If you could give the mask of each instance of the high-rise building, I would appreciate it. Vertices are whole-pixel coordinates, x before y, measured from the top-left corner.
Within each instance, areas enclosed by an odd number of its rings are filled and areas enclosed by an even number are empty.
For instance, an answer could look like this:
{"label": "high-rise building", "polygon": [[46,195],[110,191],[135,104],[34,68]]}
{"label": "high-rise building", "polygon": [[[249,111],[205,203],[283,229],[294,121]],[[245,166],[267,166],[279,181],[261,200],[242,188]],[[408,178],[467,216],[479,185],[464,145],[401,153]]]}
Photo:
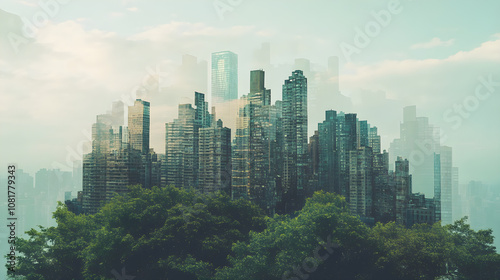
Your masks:
{"label": "high-rise building", "polygon": [[377,127],[371,127],[369,128],[368,137],[368,147],[369,145],[372,149],[374,154],[379,154],[381,151],[381,139],[378,133]]}
{"label": "high-rise building", "polygon": [[407,224],[407,209],[409,202],[410,196],[412,192],[412,177],[409,173],[409,160],[398,157],[395,163],[395,170],[393,174],[393,179],[395,183],[395,221],[400,224]]}
{"label": "high-rise building", "polygon": [[440,145],[439,128],[435,127],[429,123],[428,118],[416,116],[416,106],[404,107],[403,114],[403,122],[400,127],[400,139],[396,139],[391,143],[390,150],[391,157],[401,156],[407,158],[410,163],[410,172],[412,175],[412,188],[417,193],[422,193],[428,195],[434,195],[436,221],[442,220],[443,224],[452,223],[452,201],[453,197],[452,190],[452,148]]}
{"label": "high-rise building", "polygon": [[464,216],[463,213],[463,208],[462,197],[460,192],[459,177],[459,168],[457,167],[453,167],[452,170],[452,220],[455,221],[460,219]]}
{"label": "high-rise building", "polygon": [[197,153],[199,124],[196,121],[196,111],[191,104],[180,104],[178,108],[178,118],[171,122],[166,124],[166,158],[165,167],[166,165],[165,176],[166,180],[163,185],[172,185],[179,188],[186,187],[197,187],[198,154]]}
{"label": "high-rise building", "polygon": [[232,182],[231,197],[234,199],[241,199],[239,198],[249,199],[248,194],[250,186],[250,159],[251,155],[250,146],[250,106],[248,100],[248,96],[244,95],[240,100],[240,105],[238,109],[238,116],[236,124],[236,129],[232,152]]}
{"label": "high-rise building", "polygon": [[440,153],[441,183],[440,181],[441,191],[440,195],[441,197],[441,218],[442,224],[449,224],[453,223],[452,211],[453,185],[453,177],[452,154],[452,148],[447,146],[440,146]]}
{"label": "high-rise building", "polygon": [[[394,215],[395,208],[394,204],[395,198],[395,185],[394,180],[390,180],[389,171],[389,154],[384,149],[383,153],[377,152],[374,151],[373,156],[373,214],[375,221],[379,221],[384,223],[395,220],[395,213]],[[372,149],[374,149],[372,145]]]}
{"label": "high-rise building", "polygon": [[232,170],[231,165],[231,130],[223,125],[222,121],[218,120],[212,127],[200,128],[199,133],[199,187],[204,193],[208,193],[218,191],[223,191],[229,194],[231,186],[231,174]]}
{"label": "high-rise building", "polygon": [[372,217],[373,201],[373,182],[372,149],[366,146],[362,146],[355,150],[349,152],[349,199],[350,211],[352,215],[358,215],[361,217]]}
{"label": "high-rise building", "polygon": [[190,104],[180,104],[178,111],[178,118],[171,122],[166,124],[166,148],[165,161],[162,173],[162,185],[173,185],[177,187],[193,187],[197,188],[199,185],[199,149],[200,129],[210,127],[212,123],[212,116],[208,111],[208,104],[205,100],[205,95],[199,92],[195,92],[195,108]]}
{"label": "high-rise building", "polygon": [[129,142],[132,148],[140,151],[144,155],[149,154],[150,125],[150,103],[140,99],[136,99],[133,106],[129,106],[128,119],[128,128],[130,136],[129,138]]}
{"label": "high-rise building", "polygon": [[437,181],[434,177],[439,175],[435,173],[434,161],[434,154],[439,152],[440,141],[439,136],[439,129],[430,124],[427,117],[416,117],[416,106],[408,106],[403,109],[403,123],[400,124],[400,138],[391,143],[389,151],[391,163],[395,161],[398,156],[408,159],[410,163],[410,172],[413,176],[412,186],[415,192],[423,193],[429,196],[433,194]]}
{"label": "high-rise building", "polygon": [[[84,213],[91,214],[98,212],[100,208],[114,196],[128,191],[127,186],[136,184],[140,184],[144,187],[150,187],[151,179],[151,165],[149,152],[149,102],[137,100],[133,106],[129,107],[129,124],[133,127],[129,134],[129,130],[121,125],[123,120],[120,116],[123,110],[118,103],[113,103],[113,111],[109,114],[98,115],[92,127],[92,152],[83,157],[82,208]],[[135,143],[129,143],[129,138]]]}
{"label": "high-rise building", "polygon": [[247,198],[254,202],[270,214],[274,213],[276,198],[276,181],[277,169],[271,165],[276,161],[277,149],[279,149],[278,139],[277,135],[281,113],[277,107],[270,104],[271,98],[271,94],[270,90],[265,88],[265,74],[263,70],[255,70],[250,72],[250,93],[246,96],[242,97],[237,123],[236,136],[234,143],[233,158],[233,179],[232,196],[234,199],[243,198]]}
{"label": "high-rise building", "polygon": [[310,165],[308,169],[309,185],[311,189],[309,190],[310,192],[306,195],[311,196],[316,191],[320,190],[319,181],[319,166],[320,158],[319,160],[320,155],[319,136],[319,131],[316,130],[313,136],[309,138],[308,150],[310,161]]}
{"label": "high-rise building", "polygon": [[356,129],[357,129],[357,144],[358,148],[361,147],[365,147],[369,146],[369,126],[367,121],[365,120],[361,121],[358,121]]}
{"label": "high-rise building", "polygon": [[436,204],[435,211],[435,220],[437,221],[441,220],[441,191],[442,193],[441,186],[441,155],[437,153],[434,153],[434,199]]}
{"label": "high-rise building", "polygon": [[337,139],[337,112],[333,110],[325,111],[325,121],[318,124],[319,140],[319,187],[323,190],[333,193],[333,192],[340,193],[338,186],[338,156],[336,143]]}
{"label": "high-rise building", "polygon": [[284,83],[282,88],[283,100],[283,132],[284,138],[283,163],[282,200],[281,211],[286,213],[301,209],[305,200],[305,190],[307,183],[308,149],[308,140],[307,91],[307,79],[304,75],[302,70],[295,70]]}
{"label": "high-rise building", "polygon": [[348,201],[350,192],[349,187],[349,152],[357,149],[357,121],[356,114],[345,114],[341,112],[337,117],[336,127],[337,125],[337,135],[336,148],[338,152],[338,167],[336,167],[338,171],[338,180],[336,189],[336,193],[345,196]]}
{"label": "high-rise building", "polygon": [[199,92],[195,92],[195,118],[198,122],[201,128],[202,127],[210,127],[212,124],[212,118],[210,113],[209,112],[208,102],[205,101],[205,94]]}
{"label": "high-rise building", "polygon": [[212,103],[217,104],[236,99],[238,98],[238,55],[230,51],[222,51],[218,52],[212,53],[211,79],[212,83]]}

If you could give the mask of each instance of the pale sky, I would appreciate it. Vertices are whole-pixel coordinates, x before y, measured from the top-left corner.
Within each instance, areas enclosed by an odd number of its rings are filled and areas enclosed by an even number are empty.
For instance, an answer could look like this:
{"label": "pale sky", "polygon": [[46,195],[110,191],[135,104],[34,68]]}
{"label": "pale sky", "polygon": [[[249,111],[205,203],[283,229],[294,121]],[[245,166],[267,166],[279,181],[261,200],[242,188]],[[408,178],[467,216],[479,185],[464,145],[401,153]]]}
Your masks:
{"label": "pale sky", "polygon": [[[240,96],[248,92],[248,80],[253,52],[267,41],[271,47],[271,63],[276,66],[290,64],[297,58],[309,58],[314,69],[324,69],[329,56],[340,56],[340,90],[353,104],[349,110],[379,129],[385,150],[394,138],[399,136],[399,124],[402,120],[402,107],[417,104],[417,115],[429,117],[431,123],[442,128],[445,139],[442,144],[453,147],[453,163],[460,168],[460,183],[477,180],[500,185],[500,127],[497,123],[500,119],[500,3],[496,0],[480,1],[424,0],[378,1],[345,0],[331,1],[195,0],[191,1],[77,0],[4,0],[0,5],[0,90],[2,100],[0,111],[0,159],[2,166],[12,162],[33,175],[38,169],[68,166],[67,159],[78,159],[95,118],[110,109],[112,102],[128,95],[155,71],[160,73],[160,82],[165,86],[176,82],[176,70],[183,54],[190,54],[210,63],[210,53],[229,49],[239,55]],[[162,105],[151,103],[152,125],[151,146],[160,153],[164,151],[164,123],[172,121],[177,114],[178,102],[191,102],[193,95],[180,92],[168,92]],[[280,78],[266,83],[271,88],[274,100],[281,99],[281,85],[290,73],[278,73]],[[320,103],[337,111],[344,110],[326,98]],[[310,133],[322,119],[310,119]],[[462,114],[454,111],[458,104],[466,105]]]}

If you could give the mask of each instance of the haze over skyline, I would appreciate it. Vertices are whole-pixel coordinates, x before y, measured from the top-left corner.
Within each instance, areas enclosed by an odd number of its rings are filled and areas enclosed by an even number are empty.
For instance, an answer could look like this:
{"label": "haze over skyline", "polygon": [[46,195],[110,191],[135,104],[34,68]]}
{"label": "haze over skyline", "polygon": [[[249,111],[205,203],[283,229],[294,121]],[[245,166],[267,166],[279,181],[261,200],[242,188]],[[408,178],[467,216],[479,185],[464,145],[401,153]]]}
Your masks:
{"label": "haze over skyline", "polygon": [[[249,93],[249,72],[253,69],[253,54],[265,41],[270,43],[272,68],[262,70],[273,72],[272,79],[266,78],[266,87],[271,89],[273,100],[281,100],[281,85],[288,76],[296,58],[310,59],[312,71],[326,71],[328,57],[338,56],[340,61],[340,91],[350,102],[349,106],[328,101],[328,96],[309,96],[324,114],[324,108],[356,113],[360,119],[367,119],[381,133],[383,149],[388,149],[391,141],[399,136],[399,125],[402,120],[402,107],[410,105],[417,105],[417,115],[429,117],[429,121],[443,130],[442,144],[453,147],[453,165],[460,167],[460,183],[477,180],[490,184],[499,184],[500,130],[494,121],[500,119],[499,101],[500,85],[500,19],[496,14],[500,6],[499,2],[465,3],[458,6],[453,1],[373,1],[366,3],[359,1],[318,2],[286,1],[228,1],[149,1],[145,3],[137,1],[71,1],[67,2],[41,1],[49,4],[40,6],[37,1],[24,0],[3,2],[0,13],[1,57],[0,91],[5,104],[1,109],[1,164],[14,163],[32,175],[40,168],[54,168],[54,162],[66,165],[66,159],[83,147],[96,116],[109,110],[113,101],[128,97],[155,75],[159,76],[159,90],[153,98],[163,102],[151,103],[151,146],[158,153],[164,153],[164,125],[176,118],[178,103],[191,103],[194,89],[177,87],[189,78],[180,71],[182,54],[189,54],[207,62],[207,72],[209,76],[211,52],[230,50],[239,55],[239,96]],[[309,136],[323,118],[309,119]],[[46,14],[49,20],[36,27],[37,15]],[[11,32],[19,35],[17,48],[12,42]],[[34,28],[23,28],[23,23],[33,24]],[[211,88],[207,79],[206,89]]]}

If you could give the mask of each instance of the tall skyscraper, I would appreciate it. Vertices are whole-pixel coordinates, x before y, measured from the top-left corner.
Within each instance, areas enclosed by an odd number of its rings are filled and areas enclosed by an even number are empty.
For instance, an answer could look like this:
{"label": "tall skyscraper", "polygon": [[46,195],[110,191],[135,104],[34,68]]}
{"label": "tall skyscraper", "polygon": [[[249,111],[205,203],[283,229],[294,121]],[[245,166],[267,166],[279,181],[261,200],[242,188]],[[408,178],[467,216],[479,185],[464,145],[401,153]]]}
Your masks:
{"label": "tall skyscraper", "polygon": [[212,124],[212,118],[210,112],[209,114],[208,102],[205,101],[205,94],[199,92],[195,92],[195,118],[198,122],[201,128],[202,127],[210,127]]}
{"label": "tall skyscraper", "polygon": [[218,52],[212,53],[211,82],[212,80],[212,103],[216,104],[236,99],[238,98],[238,58],[236,54],[230,51],[222,51]]}
{"label": "tall skyscraper", "polygon": [[457,167],[453,167],[452,170],[452,219],[453,221],[458,220],[464,216],[463,213],[464,203],[462,203],[462,196],[460,192],[459,177],[459,168]]}
{"label": "tall skyscraper", "polygon": [[250,186],[250,159],[251,155],[250,146],[250,107],[247,95],[240,97],[240,105],[238,109],[238,116],[236,124],[236,129],[232,152],[232,184],[231,195],[233,199],[241,199],[239,198],[249,199],[248,195]]}
{"label": "tall skyscraper", "polygon": [[374,154],[379,154],[381,151],[381,139],[379,135],[378,136],[378,131],[377,127],[370,127],[369,129],[368,140],[369,141],[368,145],[373,148],[372,149]]}
{"label": "tall skyscraper", "polygon": [[[166,124],[166,151],[164,167],[162,172],[163,174],[162,185],[173,185],[177,187],[199,187],[199,164],[200,156],[199,152],[200,146],[200,129],[212,126],[212,116],[208,111],[208,104],[205,100],[205,95],[199,92],[195,92],[195,108],[190,104],[180,104],[178,111],[178,118],[171,122]],[[207,141],[212,141],[209,139],[204,139],[203,145]]]}
{"label": "tall skyscraper", "polygon": [[341,112],[338,116],[336,124],[337,126],[337,135],[336,148],[338,152],[338,174],[337,193],[346,197],[348,201],[350,192],[349,187],[349,167],[350,151],[354,151],[358,148],[357,141],[358,138],[357,133],[357,114],[345,114]]}
{"label": "tall skyscraper", "polygon": [[133,106],[129,106],[128,119],[128,126],[130,137],[129,142],[133,149],[139,150],[144,155],[149,153],[150,126],[150,103],[137,98]]}
{"label": "tall skyscraper", "polygon": [[453,223],[452,211],[453,185],[453,177],[452,154],[452,148],[447,146],[440,146],[440,156],[441,164],[440,162],[441,172],[441,183],[440,181],[441,189],[441,216],[442,224],[449,224]]}
{"label": "tall skyscraper", "polygon": [[166,124],[166,144],[165,181],[163,185],[172,185],[180,188],[185,187],[197,187],[198,157],[197,153],[198,147],[198,133],[199,125],[196,121],[196,111],[191,104],[180,104],[178,108],[178,118],[171,122]]}
{"label": "tall skyscraper", "polygon": [[281,209],[284,212],[290,212],[298,210],[302,207],[305,200],[305,190],[307,182],[308,151],[308,133],[307,104],[307,79],[304,75],[302,70],[295,70],[284,83],[282,88],[283,110],[283,131],[284,137],[283,164],[283,177],[282,188],[283,198]]}
{"label": "tall skyscraper", "polygon": [[319,177],[318,179],[319,173],[320,152],[319,139],[319,132],[317,129],[312,137],[309,138],[308,150],[310,162],[310,165],[308,169],[308,175],[310,182],[310,188],[311,186],[310,193],[307,195],[312,195],[314,192],[319,190]]}
{"label": "tall skyscraper", "polygon": [[412,180],[413,188],[415,192],[425,193],[428,197],[434,193],[434,183],[437,182],[434,177],[439,175],[435,173],[434,162],[434,153],[439,153],[439,148],[440,142],[438,129],[429,123],[428,117],[416,117],[416,106],[408,106],[403,109],[403,123],[400,124],[400,138],[395,140],[391,143],[389,151],[391,164],[400,156],[409,160],[410,164],[410,173],[413,175]]}
{"label": "tall skyscraper", "polygon": [[364,146],[349,152],[349,199],[350,211],[352,215],[358,215],[362,217],[372,217],[373,197],[373,183],[372,148]]}
{"label": "tall skyscraper", "polygon": [[129,131],[126,127],[121,126],[124,119],[120,117],[124,109],[117,103],[113,103],[113,111],[109,114],[98,115],[92,129],[92,152],[85,155],[83,159],[82,206],[84,213],[91,214],[98,212],[100,208],[117,194],[125,193],[129,185],[139,184],[145,187],[150,187],[150,168],[151,164],[149,153],[149,102],[137,100],[133,106],[129,107],[129,123],[133,129],[130,135],[130,139],[134,139],[134,148],[129,141]]}
{"label": "tall skyscraper", "polygon": [[276,149],[278,149],[277,138],[277,130],[279,119],[281,113],[277,107],[270,104],[271,96],[271,91],[265,88],[265,74],[263,70],[255,70],[250,72],[250,93],[246,96],[242,97],[242,102],[239,111],[233,155],[233,182],[232,195],[234,199],[243,198],[247,198],[254,202],[270,214],[274,213],[276,197],[276,176],[277,169],[272,166],[272,162],[276,162]]}
{"label": "tall skyscraper", "polygon": [[204,193],[208,193],[218,191],[223,191],[229,194],[231,186],[231,130],[223,125],[222,121],[219,120],[210,127],[200,128],[199,133],[199,187]]}
{"label": "tall skyscraper", "polygon": [[389,154],[384,150],[382,154],[380,151],[376,152],[374,147],[371,146],[374,151],[373,158],[373,176],[374,180],[373,185],[373,214],[375,221],[379,221],[384,223],[395,220],[394,210],[395,192],[395,187],[394,180],[389,180]]}
{"label": "tall skyscraper", "polygon": [[409,161],[398,156],[395,166],[394,176],[395,186],[395,219],[397,223],[405,225],[407,221],[407,215],[406,211],[409,203],[409,199],[412,192],[412,177],[409,173]]}
{"label": "tall skyscraper", "polygon": [[335,192],[340,193],[338,188],[338,156],[336,144],[337,140],[337,112],[333,110],[325,111],[325,121],[318,124],[319,140],[319,187],[324,190],[331,193]]}
{"label": "tall skyscraper", "polygon": [[403,109],[403,122],[400,126],[400,138],[393,141],[390,147],[390,154],[391,158],[401,156],[408,159],[410,163],[410,172],[412,175],[412,187],[414,192],[418,193],[422,193],[428,196],[434,195],[436,221],[442,220],[444,224],[453,222],[451,214],[452,210],[452,150],[450,147],[440,146],[439,128],[430,124],[427,117],[416,117],[416,106],[408,106]]}

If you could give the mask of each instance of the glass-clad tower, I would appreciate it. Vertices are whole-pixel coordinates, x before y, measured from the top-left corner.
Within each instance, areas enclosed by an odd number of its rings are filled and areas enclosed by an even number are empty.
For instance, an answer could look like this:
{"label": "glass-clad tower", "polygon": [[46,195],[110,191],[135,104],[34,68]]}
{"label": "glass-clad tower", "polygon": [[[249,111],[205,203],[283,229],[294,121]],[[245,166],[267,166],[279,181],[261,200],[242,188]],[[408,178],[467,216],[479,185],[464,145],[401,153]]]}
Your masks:
{"label": "glass-clad tower", "polygon": [[238,59],[237,54],[230,51],[223,51],[212,53],[211,79],[212,85],[212,102],[214,105],[220,103],[236,99],[238,98]]}

